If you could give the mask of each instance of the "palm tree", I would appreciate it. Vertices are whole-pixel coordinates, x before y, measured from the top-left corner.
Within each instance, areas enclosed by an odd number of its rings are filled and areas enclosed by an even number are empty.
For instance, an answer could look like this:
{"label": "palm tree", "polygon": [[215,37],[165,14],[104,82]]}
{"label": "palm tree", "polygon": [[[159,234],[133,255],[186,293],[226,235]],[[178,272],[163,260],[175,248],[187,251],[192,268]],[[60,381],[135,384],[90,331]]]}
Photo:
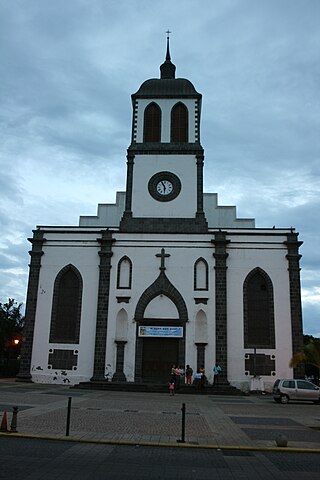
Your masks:
{"label": "palm tree", "polygon": [[311,337],[303,347],[302,351],[296,353],[292,358],[290,362],[289,366],[293,368],[297,366],[300,363],[311,365],[317,368],[318,374],[319,379],[320,363],[320,339]]}

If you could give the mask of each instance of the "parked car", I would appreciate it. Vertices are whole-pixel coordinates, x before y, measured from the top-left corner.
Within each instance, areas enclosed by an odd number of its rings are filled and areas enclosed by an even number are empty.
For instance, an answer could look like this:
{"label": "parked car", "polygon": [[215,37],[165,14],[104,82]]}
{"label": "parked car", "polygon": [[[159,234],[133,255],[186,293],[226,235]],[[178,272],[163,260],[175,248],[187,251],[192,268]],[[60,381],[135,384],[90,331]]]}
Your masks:
{"label": "parked car", "polygon": [[278,403],[287,404],[290,400],[301,401],[311,401],[318,404],[320,403],[320,391],[319,387],[312,383],[306,380],[294,379],[277,379],[274,384],[273,389],[273,396],[274,400]]}

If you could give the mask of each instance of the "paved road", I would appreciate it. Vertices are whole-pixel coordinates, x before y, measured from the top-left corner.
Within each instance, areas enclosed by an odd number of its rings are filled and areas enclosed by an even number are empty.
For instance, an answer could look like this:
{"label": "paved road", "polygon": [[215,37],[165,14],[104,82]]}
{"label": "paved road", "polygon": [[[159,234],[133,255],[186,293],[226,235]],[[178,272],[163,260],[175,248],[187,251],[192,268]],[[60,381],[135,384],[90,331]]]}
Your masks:
{"label": "paved road", "polygon": [[289,480],[319,479],[320,459],[318,454],[294,453],[276,453],[217,450],[193,448],[151,447],[115,445],[102,445],[83,443],[9,437],[0,437],[1,462],[0,479],[29,480],[103,480],[133,479],[146,480],[159,479],[163,480],[180,479],[186,480],[193,479],[204,480],[221,479],[272,480],[276,479]]}
{"label": "paved road", "polygon": [[[311,403],[290,403],[286,405],[277,405],[269,395],[233,397],[214,395],[179,395],[140,393],[76,390],[63,385],[49,385],[19,384],[13,381],[0,380],[0,420],[6,410],[9,430],[12,419],[12,407],[17,405],[19,409],[17,425],[18,434],[0,433],[0,479],[28,480],[73,479],[140,479],[241,479],[320,479],[320,407]],[[186,406],[185,444],[177,443],[182,435],[182,420],[181,409],[183,402]],[[65,437],[68,400],[72,398],[70,437]],[[288,447],[282,451],[277,447],[275,440],[280,433],[288,438]]]}
{"label": "paved road", "polygon": [[72,397],[70,436],[84,440],[104,440],[135,443],[151,442],[155,444],[174,443],[181,437],[181,407],[184,402],[186,406],[186,422],[185,439],[189,444],[204,445],[248,447],[275,447],[275,439],[280,434],[286,434],[291,448],[320,448],[320,405],[291,403],[287,405],[276,404],[270,396],[223,397],[218,395],[184,395],[154,394],[100,391],[76,390],[60,385],[45,385],[23,384],[11,381],[0,381],[0,417],[7,410],[9,429],[12,416],[12,408],[15,404],[19,407],[18,420],[18,432],[22,434],[61,437],[65,436],[68,398]]}

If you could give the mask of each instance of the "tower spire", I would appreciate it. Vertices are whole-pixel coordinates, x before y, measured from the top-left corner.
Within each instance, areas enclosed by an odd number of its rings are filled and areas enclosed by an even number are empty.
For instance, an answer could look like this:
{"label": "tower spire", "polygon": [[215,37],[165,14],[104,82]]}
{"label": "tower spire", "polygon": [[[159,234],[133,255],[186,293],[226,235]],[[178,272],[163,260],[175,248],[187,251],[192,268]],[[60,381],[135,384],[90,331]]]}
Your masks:
{"label": "tower spire", "polygon": [[176,68],[174,64],[171,61],[169,42],[170,36],[169,38],[170,32],[169,28],[166,32],[167,38],[167,45],[165,62],[160,66],[161,77],[159,78],[164,79],[174,79],[175,77],[175,72]]}
{"label": "tower spire", "polygon": [[167,37],[167,48],[166,57],[166,61],[171,61],[169,46],[169,40],[170,36],[169,38],[170,33],[172,33],[169,29],[166,31]]}

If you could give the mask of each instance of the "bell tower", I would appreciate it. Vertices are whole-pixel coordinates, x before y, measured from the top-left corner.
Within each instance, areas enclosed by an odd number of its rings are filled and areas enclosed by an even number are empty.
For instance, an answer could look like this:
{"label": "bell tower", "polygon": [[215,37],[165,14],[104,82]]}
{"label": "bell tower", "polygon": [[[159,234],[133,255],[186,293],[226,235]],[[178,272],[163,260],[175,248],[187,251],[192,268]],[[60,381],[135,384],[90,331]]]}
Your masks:
{"label": "bell tower", "polygon": [[201,96],[189,80],[175,77],[176,66],[171,62],[169,43],[169,32],[167,32],[167,45],[165,62],[160,66],[160,79],[147,79],[132,96],[133,115],[131,143],[127,152],[127,174],[125,211],[119,229],[124,232],[159,233],[203,233],[208,230],[203,210],[203,169],[204,153],[200,141]]}

